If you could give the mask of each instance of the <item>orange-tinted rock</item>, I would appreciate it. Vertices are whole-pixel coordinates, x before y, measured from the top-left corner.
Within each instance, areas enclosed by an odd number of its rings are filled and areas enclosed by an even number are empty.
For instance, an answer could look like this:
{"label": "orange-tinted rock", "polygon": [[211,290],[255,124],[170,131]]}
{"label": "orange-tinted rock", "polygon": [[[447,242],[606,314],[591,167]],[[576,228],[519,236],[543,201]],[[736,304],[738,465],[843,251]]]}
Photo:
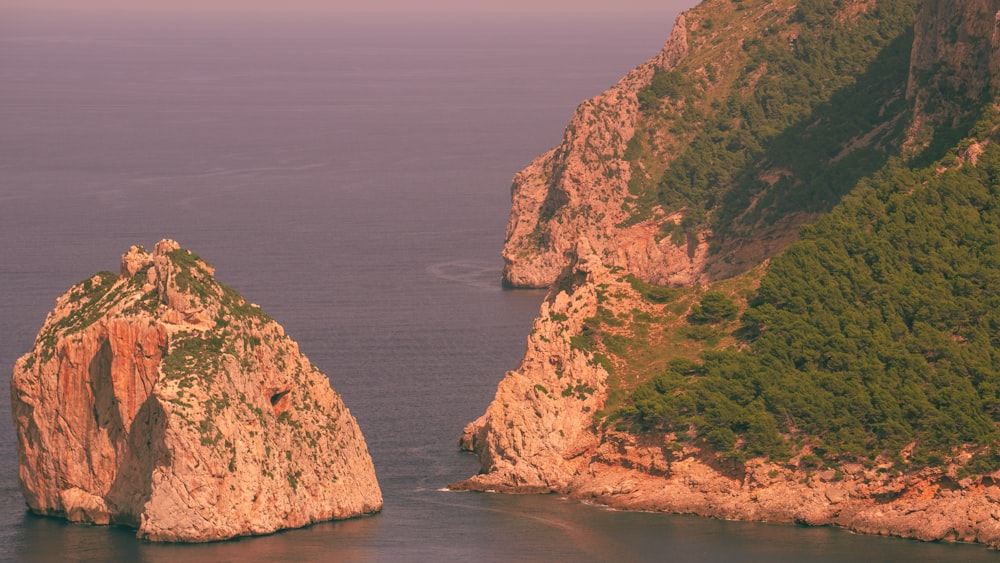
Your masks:
{"label": "orange-tinted rock", "polygon": [[16,362],[11,389],[13,414],[18,433],[19,479],[27,503],[34,512],[98,524],[117,523],[136,527],[141,538],[169,541],[208,541],[269,532],[335,518],[346,518],[379,511],[383,501],[360,429],[324,375],[306,359],[278,324],[230,289],[215,281],[210,266],[172,241],[160,241],[152,254],[134,246],[123,258],[120,275],[104,272],[82,282],[58,299],[31,351]]}
{"label": "orange-tinted rock", "polygon": [[506,230],[503,282],[512,287],[549,287],[566,266],[578,242],[584,237],[605,263],[627,268],[641,278],[660,283],[689,283],[705,279],[704,268],[708,250],[704,236],[690,244],[676,245],[660,234],[660,221],[647,221],[621,228],[614,227],[629,218],[624,205],[632,198],[628,186],[632,171],[625,155],[629,141],[635,133],[640,114],[638,92],[649,84],[656,69],[673,69],[689,53],[686,17],[681,14],[660,53],[630,72],[609,90],[579,105],[559,146],[541,155],[514,177],[512,187],[512,208]]}
{"label": "orange-tinted rock", "polygon": [[794,466],[754,458],[739,466],[724,462],[715,454],[659,433],[628,434],[595,421],[594,414],[604,408],[608,398],[608,373],[595,355],[573,344],[582,335],[585,323],[602,306],[614,318],[647,306],[619,271],[610,270],[584,239],[578,246],[574,260],[549,293],[532,328],[524,358],[516,370],[506,373],[484,415],[468,425],[459,440],[459,447],[478,454],[482,472],[451,487],[455,489],[520,493],[556,492],[573,498],[623,509],[697,514],[716,518],[840,526],[860,532],[932,540],[977,542],[1000,547],[1000,489],[997,476],[977,477],[956,483],[949,475],[956,467],[900,475],[848,463],[834,471],[797,470]]}

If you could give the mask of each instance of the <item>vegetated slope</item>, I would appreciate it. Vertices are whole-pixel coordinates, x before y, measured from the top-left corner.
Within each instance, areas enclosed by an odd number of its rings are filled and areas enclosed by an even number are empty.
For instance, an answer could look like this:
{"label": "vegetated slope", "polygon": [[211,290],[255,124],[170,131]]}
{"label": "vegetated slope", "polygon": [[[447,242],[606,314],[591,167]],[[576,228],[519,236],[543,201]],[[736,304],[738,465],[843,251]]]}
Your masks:
{"label": "vegetated slope", "polygon": [[[796,4],[741,2],[708,2],[685,17],[697,23],[703,45],[671,70],[656,69],[648,86],[637,92],[642,114],[626,155],[632,167],[630,219],[611,229],[659,215],[661,232],[681,246],[711,223],[718,257],[725,260],[777,221],[790,227],[820,212],[834,211],[803,231],[803,238],[770,262],[759,288],[742,288],[749,307],[737,323],[734,310],[703,315],[726,292],[708,291],[690,311],[663,322],[679,325],[659,334],[661,348],[679,350],[684,339],[706,352],[652,371],[647,364],[629,372],[630,355],[651,348],[649,332],[622,330],[623,320],[599,315],[583,326],[594,349],[624,367],[618,379],[642,383],[619,409],[614,395],[604,412],[638,429],[677,432],[738,462],[757,455],[786,460],[805,452],[815,464],[893,458],[902,470],[940,464],[964,445],[976,451],[975,470],[1000,469],[1000,452],[994,453],[1000,419],[1000,352],[997,348],[1000,261],[994,133],[996,114],[990,107],[988,81],[963,91],[961,69],[950,68],[945,46],[932,49],[938,63],[911,75],[916,3],[910,0],[884,0],[877,2],[802,1]],[[923,33],[940,17],[940,7],[925,6]],[[969,41],[950,12],[950,42]],[[970,138],[943,156],[941,139]],[[670,160],[667,147],[689,137],[686,148]],[[682,314],[694,301],[674,307]]]}
{"label": "vegetated slope", "polygon": [[[693,234],[710,220],[718,235],[736,230],[741,236],[752,236],[751,228],[794,213],[811,213],[828,210],[860,177],[877,169],[901,143],[914,5],[912,0],[875,2],[723,2],[737,7],[715,11],[713,3],[703,4],[702,34],[711,33],[705,47],[670,71],[658,71],[647,88],[640,92],[646,133],[630,140],[634,221],[651,213],[657,205],[667,210],[683,210],[681,224],[663,223],[665,232]],[[658,139],[669,130],[691,132],[690,139],[676,158],[666,160]]]}
{"label": "vegetated slope", "polygon": [[[730,327],[741,348],[703,354],[699,363],[665,370],[637,390],[618,414],[646,429],[681,430],[734,460],[760,455],[782,460],[806,452],[812,464],[892,459],[900,471],[940,465],[958,453],[976,453],[965,471],[988,472],[1000,469],[998,391],[1000,383],[1000,351],[998,347],[1000,259],[996,132],[999,120],[991,98],[989,27],[972,36],[958,12],[978,23],[1000,8],[972,0],[956,7],[928,1],[916,22],[921,34],[915,47],[909,30],[892,39],[854,85],[831,96],[832,102],[814,111],[809,127],[794,124],[763,150],[757,169],[784,160],[781,169],[797,171],[764,188],[749,212],[735,213],[751,191],[738,183],[719,200],[714,221],[733,238],[754,221],[801,211],[821,211],[851,191],[832,211],[802,231],[802,239],[772,260],[740,323]],[[893,141],[880,147],[871,134],[863,143],[828,126],[836,114],[852,116],[859,130],[883,131]],[[821,29],[837,20],[836,2],[801,3],[794,21],[819,22]],[[905,2],[878,2],[870,15],[899,28],[908,13]],[[894,99],[865,111],[871,97],[853,101],[859,86],[867,94],[909,91],[916,104]],[[699,187],[698,182],[683,183],[674,162],[660,186]],[[970,45],[980,45],[981,67],[966,67]],[[946,37],[927,37],[929,30],[940,31],[942,18],[948,22]],[[659,199],[697,197],[682,191]],[[799,80],[792,80],[789,92],[800,92]],[[804,161],[818,165],[810,171],[801,166]],[[821,48],[818,61],[831,60]],[[813,65],[801,73],[812,77]],[[844,32],[828,32],[832,40]],[[911,50],[921,58],[910,62]]]}
{"label": "vegetated slope", "polygon": [[975,166],[954,156],[949,171],[914,171],[897,162],[863,182],[834,211],[803,231],[803,238],[772,261],[734,333],[747,347],[746,351],[726,350],[703,354],[699,362],[669,367],[636,390],[619,415],[645,429],[681,430],[734,460],[756,455],[786,460],[809,445],[814,463],[872,462],[883,456],[903,470],[940,465],[966,445],[977,454],[968,470],[985,473],[999,469],[1000,376],[1000,195],[996,179],[1000,171],[1000,149],[991,138]]}
{"label": "vegetated slope", "polygon": [[[483,473],[457,486],[470,489],[556,490],[625,507],[693,512],[723,517],[830,523],[868,532],[998,543],[1000,532],[990,515],[999,490],[1000,354],[1000,217],[998,213],[1000,40],[997,0],[902,0],[766,2],[711,0],[681,16],[669,44],[685,43],[676,65],[655,65],[645,86],[616,86],[621,100],[635,94],[634,133],[620,154],[597,145],[583,151],[578,139],[600,139],[604,121],[574,119],[564,144],[517,176],[506,251],[508,281],[545,279],[557,254],[564,263],[532,331],[523,363],[505,377],[487,413],[467,427],[460,444],[480,455]],[[594,162],[622,173],[582,174]]]}
{"label": "vegetated slope", "polygon": [[727,277],[745,271],[781,250],[797,236],[797,227],[832,207],[857,180],[880,167],[903,146],[908,118],[907,84],[916,0],[806,1],[709,0],[681,16],[662,54],[631,74],[608,93],[580,106],[563,143],[514,178],[512,215],[507,232],[505,282],[515,286],[549,285],[568,262],[565,254],[581,236],[587,238],[607,263],[628,269],[647,282],[684,285]]}

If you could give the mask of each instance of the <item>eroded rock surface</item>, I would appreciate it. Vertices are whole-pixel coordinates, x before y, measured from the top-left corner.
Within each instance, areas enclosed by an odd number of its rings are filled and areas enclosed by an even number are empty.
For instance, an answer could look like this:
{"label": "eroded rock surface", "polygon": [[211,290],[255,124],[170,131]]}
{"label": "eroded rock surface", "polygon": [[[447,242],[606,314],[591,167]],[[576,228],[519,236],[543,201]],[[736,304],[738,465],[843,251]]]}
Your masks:
{"label": "eroded rock surface", "polygon": [[381,509],[382,499],[369,453],[358,425],[325,376],[304,355],[273,319],[213,278],[214,270],[200,258],[166,239],[151,252],[134,246],[123,256],[120,275],[105,271],[75,286],[57,300],[30,352],[16,362],[11,388],[12,411],[18,434],[19,480],[27,505],[36,513],[98,524],[114,523],[135,527],[139,537],[155,541],[210,541],[304,526],[316,522],[374,513]]}

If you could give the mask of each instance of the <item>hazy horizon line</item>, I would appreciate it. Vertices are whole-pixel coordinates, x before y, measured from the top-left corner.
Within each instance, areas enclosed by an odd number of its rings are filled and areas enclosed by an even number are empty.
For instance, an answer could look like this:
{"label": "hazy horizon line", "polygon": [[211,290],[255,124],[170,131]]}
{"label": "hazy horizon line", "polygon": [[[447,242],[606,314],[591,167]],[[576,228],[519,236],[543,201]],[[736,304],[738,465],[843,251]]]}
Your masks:
{"label": "hazy horizon line", "polygon": [[241,13],[302,14],[439,14],[449,15],[470,14],[512,14],[525,15],[554,14],[571,16],[583,13],[592,14],[615,14],[623,16],[651,14],[662,14],[667,15],[680,13],[675,9],[646,9],[626,10],[602,8],[587,8],[570,10],[551,8],[489,8],[467,9],[431,8],[394,9],[390,8],[379,9],[366,8],[362,9],[344,8],[316,8],[306,7],[291,9],[282,9],[267,7],[196,7],[176,6],[150,7],[97,7],[17,6],[0,6],[0,12],[89,13],[106,13],[110,12],[133,13],[202,13],[235,14]]}

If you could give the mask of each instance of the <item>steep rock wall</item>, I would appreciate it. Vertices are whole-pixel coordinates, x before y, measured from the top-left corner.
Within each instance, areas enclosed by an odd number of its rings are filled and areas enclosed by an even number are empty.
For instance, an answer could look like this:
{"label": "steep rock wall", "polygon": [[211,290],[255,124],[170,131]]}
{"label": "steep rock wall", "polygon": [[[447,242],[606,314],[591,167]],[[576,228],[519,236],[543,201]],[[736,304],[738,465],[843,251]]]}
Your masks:
{"label": "steep rock wall", "polygon": [[[549,287],[567,264],[567,255],[572,254],[578,241],[584,238],[606,261],[626,267],[650,279],[691,281],[697,277],[698,268],[687,250],[657,239],[658,226],[649,222],[618,230],[610,227],[627,219],[622,205],[629,196],[630,165],[624,157],[628,143],[634,134],[639,112],[638,92],[649,83],[656,69],[672,69],[688,54],[686,19],[684,15],[678,17],[671,34],[660,53],[622,78],[615,86],[578,107],[559,146],[540,156],[514,178],[512,188],[512,209],[506,231],[503,282],[510,287]],[[698,260],[703,260],[707,245],[698,248]]]}
{"label": "steep rock wall", "polygon": [[[516,287],[552,287],[528,340],[527,353],[518,368],[505,376],[485,414],[466,428],[458,445],[479,455],[482,473],[452,486],[457,489],[517,492],[555,492],[620,508],[697,514],[723,518],[841,526],[858,532],[933,540],[978,542],[1000,547],[1000,474],[960,478],[961,459],[953,465],[909,475],[892,475],[887,466],[871,468],[854,465],[819,472],[755,458],[736,466],[707,451],[682,445],[668,434],[633,435],[602,425],[594,416],[607,402],[609,375],[596,358],[574,345],[601,300],[617,313],[643,307],[623,277],[626,272],[659,284],[695,284],[719,277],[708,274],[704,240],[695,241],[692,254],[657,239],[651,223],[623,224],[622,202],[628,197],[629,170],[622,155],[637,126],[637,92],[648,83],[656,67],[672,68],[687,55],[688,31],[696,18],[690,13],[679,19],[663,53],[632,72],[606,93],[580,106],[560,146],[540,157],[515,177],[504,255],[504,283]],[[941,98],[941,92],[956,92],[969,101],[995,96],[1000,75],[997,23],[999,6],[997,0],[925,1],[916,18],[908,93],[915,110],[907,144],[911,150],[929,145],[938,126],[952,127],[966,117],[964,104]],[[775,253],[794,239],[794,223],[767,252]],[[558,392],[579,380],[587,394]],[[871,10],[876,2],[852,2],[853,10]],[[975,144],[963,155],[975,166]]]}
{"label": "steep rock wall", "polygon": [[156,541],[210,541],[301,526],[320,521],[378,512],[383,502],[369,454],[357,423],[322,373],[306,359],[278,324],[230,289],[213,280],[213,268],[172,241],[160,241],[152,254],[134,246],[123,258],[120,276],[106,271],[80,283],[58,299],[31,351],[16,362],[11,388],[12,411],[18,434],[19,481],[29,508],[36,513],[101,524],[115,523],[135,527],[139,537]]}
{"label": "steep rock wall", "polygon": [[924,0],[916,16],[907,95],[914,103],[915,111],[907,142],[909,151],[918,150],[932,144],[937,128],[949,130],[971,116],[975,107],[1000,92],[1000,0]]}
{"label": "steep rock wall", "polygon": [[550,292],[532,328],[525,357],[517,369],[507,373],[499,385],[496,397],[483,416],[466,426],[459,447],[477,453],[484,472],[458,486],[463,489],[541,491],[564,490],[587,459],[582,455],[598,446],[597,437],[591,429],[593,416],[602,404],[607,372],[586,352],[574,346],[572,337],[580,334],[585,319],[596,313],[602,285],[612,282],[612,278],[600,262],[587,240],[583,238],[577,246],[583,250],[574,265]]}

